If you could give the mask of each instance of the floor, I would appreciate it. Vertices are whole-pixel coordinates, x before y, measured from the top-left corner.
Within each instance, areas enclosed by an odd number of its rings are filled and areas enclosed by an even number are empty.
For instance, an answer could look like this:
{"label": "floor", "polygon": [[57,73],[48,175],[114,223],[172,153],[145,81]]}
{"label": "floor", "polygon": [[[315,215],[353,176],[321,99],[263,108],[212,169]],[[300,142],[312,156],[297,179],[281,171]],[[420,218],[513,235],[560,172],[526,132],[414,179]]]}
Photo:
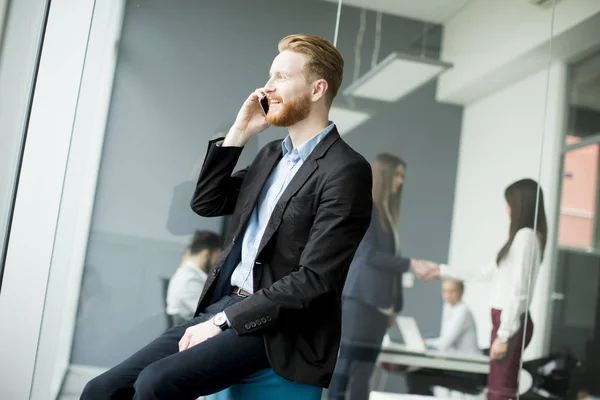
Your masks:
{"label": "floor", "polygon": [[94,367],[77,365],[71,365],[69,369],[57,400],[78,400],[87,382],[105,371],[107,369]]}

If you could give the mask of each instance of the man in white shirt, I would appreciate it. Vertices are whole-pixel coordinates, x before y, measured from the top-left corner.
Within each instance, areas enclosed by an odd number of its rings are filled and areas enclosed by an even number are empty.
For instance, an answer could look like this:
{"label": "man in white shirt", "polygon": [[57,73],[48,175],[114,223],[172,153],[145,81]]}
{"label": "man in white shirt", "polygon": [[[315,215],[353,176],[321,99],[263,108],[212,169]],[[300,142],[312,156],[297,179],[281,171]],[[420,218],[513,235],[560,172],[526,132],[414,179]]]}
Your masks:
{"label": "man in white shirt", "polygon": [[175,325],[182,323],[193,317],[200,296],[207,280],[209,270],[215,259],[221,251],[221,237],[216,233],[209,231],[196,231],[182,259],[182,263],[173,276],[170,281],[167,292],[167,306],[166,313],[172,317]]}
{"label": "man in white shirt", "polygon": [[[462,301],[464,290],[464,285],[462,281],[454,280],[444,280],[442,284],[442,298],[444,302],[440,336],[436,338],[425,340],[426,346],[442,351],[452,351],[464,353],[481,353],[477,341],[477,335],[475,322],[470,310]],[[459,391],[467,391],[471,386],[485,383],[482,377],[474,376],[467,374],[437,370],[426,368],[407,374],[407,382],[410,393],[433,396],[432,386],[439,386],[447,387]]]}

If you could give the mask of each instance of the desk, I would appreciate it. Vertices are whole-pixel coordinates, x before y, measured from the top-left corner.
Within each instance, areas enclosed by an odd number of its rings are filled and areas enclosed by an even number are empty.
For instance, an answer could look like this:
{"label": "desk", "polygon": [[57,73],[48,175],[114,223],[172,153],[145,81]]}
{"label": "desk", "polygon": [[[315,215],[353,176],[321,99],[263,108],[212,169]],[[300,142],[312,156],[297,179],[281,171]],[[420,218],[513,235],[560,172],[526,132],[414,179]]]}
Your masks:
{"label": "desk", "polygon": [[[392,342],[386,334],[383,340],[378,362],[383,362],[419,368],[427,368],[452,371],[457,371],[480,374],[489,374],[489,358],[482,354],[474,354],[451,352],[445,352],[433,350],[427,350],[423,352],[407,349],[405,345]],[[529,390],[533,383],[533,379],[530,373],[524,369],[520,369],[519,393],[522,394]]]}
{"label": "desk", "polygon": [[443,370],[457,371],[481,374],[489,374],[489,358],[482,354],[474,354],[428,350],[421,352],[407,349],[405,345],[396,343],[390,340],[387,334],[383,341],[378,361],[383,362],[420,368],[429,368]]}

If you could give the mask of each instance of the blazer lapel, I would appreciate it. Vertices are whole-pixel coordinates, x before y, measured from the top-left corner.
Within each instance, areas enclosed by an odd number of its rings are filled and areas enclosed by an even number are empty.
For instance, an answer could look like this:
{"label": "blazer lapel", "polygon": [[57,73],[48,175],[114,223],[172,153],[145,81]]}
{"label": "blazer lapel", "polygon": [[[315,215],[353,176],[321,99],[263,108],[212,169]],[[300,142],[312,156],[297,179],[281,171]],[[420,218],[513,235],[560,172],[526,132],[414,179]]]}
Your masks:
{"label": "blazer lapel", "polygon": [[234,237],[238,236],[242,228],[246,225],[252,211],[256,205],[260,194],[268,178],[279,161],[282,157],[282,152],[280,143],[274,143],[266,152],[264,156],[262,156],[260,160],[257,160],[256,167],[251,169],[257,171],[250,177],[247,176],[247,179],[251,179],[252,184],[247,188],[246,193],[241,193],[244,197],[244,204],[240,218],[240,223],[237,228]]}
{"label": "blazer lapel", "polygon": [[269,241],[281,223],[283,213],[291,197],[299,191],[318,168],[318,159],[322,158],[327,150],[339,137],[338,131],[334,128],[317,146],[302,165],[292,179],[278,201],[274,209],[266,229],[261,240],[257,254],[260,254],[263,249]]}

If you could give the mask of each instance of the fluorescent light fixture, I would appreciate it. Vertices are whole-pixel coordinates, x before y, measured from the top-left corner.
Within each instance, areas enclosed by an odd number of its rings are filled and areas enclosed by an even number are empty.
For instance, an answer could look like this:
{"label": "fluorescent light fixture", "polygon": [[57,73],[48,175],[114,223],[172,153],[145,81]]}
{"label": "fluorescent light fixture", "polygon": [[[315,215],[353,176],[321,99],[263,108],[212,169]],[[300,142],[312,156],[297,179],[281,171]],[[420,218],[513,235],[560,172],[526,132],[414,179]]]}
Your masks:
{"label": "fluorescent light fixture", "polygon": [[396,53],[392,53],[386,58],[373,68],[366,74],[352,83],[349,87],[344,90],[345,96],[361,97],[383,101],[394,102],[433,79],[446,70],[453,66],[447,63],[422,57],[418,57]]}
{"label": "fluorescent light fixture", "polygon": [[340,135],[343,135],[348,133],[371,117],[371,115],[365,112],[333,105],[330,110],[329,115],[330,120],[335,123]]}

